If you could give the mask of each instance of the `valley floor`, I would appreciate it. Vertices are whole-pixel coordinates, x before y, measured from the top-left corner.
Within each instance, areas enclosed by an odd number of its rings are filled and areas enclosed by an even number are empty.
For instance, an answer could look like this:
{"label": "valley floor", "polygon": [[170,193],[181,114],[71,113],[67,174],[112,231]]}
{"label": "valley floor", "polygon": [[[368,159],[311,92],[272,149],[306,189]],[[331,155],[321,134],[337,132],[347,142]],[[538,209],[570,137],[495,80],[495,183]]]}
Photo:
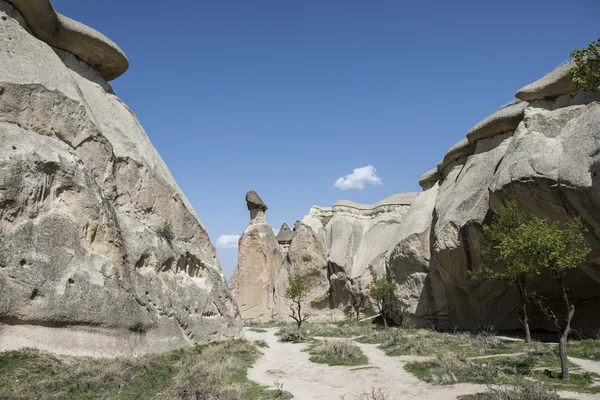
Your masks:
{"label": "valley floor", "polygon": [[[376,344],[354,342],[368,358],[368,366],[330,366],[309,361],[310,355],[307,351],[308,343],[298,343],[280,342],[276,334],[279,328],[266,328],[262,329],[244,328],[248,341],[264,341],[269,346],[261,349],[264,354],[248,372],[248,378],[262,385],[273,387],[277,386],[291,393],[297,400],[342,399],[348,400],[359,399],[425,399],[446,400],[455,399],[459,396],[485,392],[486,385],[463,383],[451,385],[436,385],[425,382],[405,370],[405,365],[410,362],[429,360],[433,357],[407,355],[389,356]],[[596,373],[600,372],[600,362],[570,358],[578,364],[581,369]],[[599,394],[564,392],[559,392],[562,398],[589,400],[600,398]],[[388,395],[379,397],[367,396],[373,392]]]}

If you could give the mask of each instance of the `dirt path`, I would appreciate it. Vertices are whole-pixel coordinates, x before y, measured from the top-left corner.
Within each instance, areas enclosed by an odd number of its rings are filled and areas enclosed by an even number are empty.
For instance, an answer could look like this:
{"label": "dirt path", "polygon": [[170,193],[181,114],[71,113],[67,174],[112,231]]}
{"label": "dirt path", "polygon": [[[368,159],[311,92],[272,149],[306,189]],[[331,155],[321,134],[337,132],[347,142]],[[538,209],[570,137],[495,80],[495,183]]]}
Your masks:
{"label": "dirt path", "polygon": [[249,378],[261,384],[274,388],[276,380],[283,384],[283,389],[292,393],[297,400],[316,400],[320,399],[335,400],[344,395],[346,400],[352,400],[357,396],[374,388],[383,390],[389,395],[389,399],[424,399],[447,400],[456,399],[457,395],[484,391],[485,386],[469,384],[461,384],[449,386],[434,386],[421,381],[404,370],[403,366],[408,359],[404,357],[389,357],[375,345],[357,343],[370,361],[368,366],[351,367],[331,366],[310,362],[308,353],[301,351],[307,346],[303,344],[280,343],[274,334],[278,328],[268,328],[267,332],[259,333],[246,330],[246,336],[250,341],[264,339],[270,347],[261,349],[265,353],[249,372]]}
{"label": "dirt path", "polygon": [[577,358],[569,356],[568,359],[572,362],[578,365],[580,368],[589,372],[595,373],[600,375],[600,362]]}

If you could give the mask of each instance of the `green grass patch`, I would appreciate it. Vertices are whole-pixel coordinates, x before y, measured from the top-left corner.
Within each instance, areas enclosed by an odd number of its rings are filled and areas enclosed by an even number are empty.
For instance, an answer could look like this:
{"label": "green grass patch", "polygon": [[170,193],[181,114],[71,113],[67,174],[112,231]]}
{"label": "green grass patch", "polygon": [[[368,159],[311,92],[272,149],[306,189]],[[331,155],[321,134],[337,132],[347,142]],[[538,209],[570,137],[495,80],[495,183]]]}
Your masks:
{"label": "green grass patch", "polygon": [[552,389],[591,393],[600,393],[600,387],[593,384],[600,379],[598,375],[582,371],[574,364],[570,363],[570,378],[567,382],[560,379],[560,361],[556,353],[556,349],[548,347],[537,351],[531,351],[524,355],[507,357],[492,357],[484,359],[470,360],[456,355],[452,353],[438,354],[434,360],[425,362],[413,362],[405,364],[405,369],[420,379],[427,382],[441,385],[458,383],[499,384],[522,386],[530,380],[543,383],[546,387]]}
{"label": "green grass patch", "polygon": [[260,328],[250,328],[247,330],[251,332],[262,333],[266,333],[267,331],[267,330]]}
{"label": "green grass patch", "polygon": [[457,399],[462,400],[560,400],[560,396],[558,395],[557,391],[539,382],[531,382],[529,381],[517,386],[507,387],[489,386],[485,392],[475,394],[458,396]]}
{"label": "green grass patch", "polygon": [[348,339],[327,339],[322,341],[318,340],[312,340],[307,350],[311,356],[309,361],[326,364],[332,366],[347,366],[368,365],[368,359],[357,345]]}
{"label": "green grass patch", "polygon": [[60,357],[32,349],[0,353],[0,398],[73,399],[133,399],[138,398],[151,399],[214,398],[230,400],[255,399],[283,399],[292,398],[287,393],[269,390],[247,379],[247,370],[261,354],[255,346],[242,339],[177,350],[157,355],[137,357],[123,357],[115,359],[99,359],[83,357]]}
{"label": "green grass patch", "polygon": [[600,362],[600,339],[586,339],[584,340],[570,341],[567,345],[567,352],[568,356],[570,356]]}

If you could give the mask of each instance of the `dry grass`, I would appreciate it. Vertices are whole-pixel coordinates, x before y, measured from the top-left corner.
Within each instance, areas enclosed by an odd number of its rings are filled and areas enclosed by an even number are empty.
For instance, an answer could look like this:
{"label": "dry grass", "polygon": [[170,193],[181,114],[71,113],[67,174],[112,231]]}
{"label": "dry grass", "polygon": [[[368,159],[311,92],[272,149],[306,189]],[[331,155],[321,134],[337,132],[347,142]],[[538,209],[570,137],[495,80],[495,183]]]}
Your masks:
{"label": "dry grass", "polygon": [[242,339],[179,350],[157,355],[114,359],[98,359],[78,357],[56,357],[43,352],[32,350],[14,351],[0,354],[0,398],[23,399],[142,399],[201,399],[230,400],[290,398],[271,391],[247,379],[247,370],[261,354],[256,347]]}
{"label": "dry grass", "polygon": [[310,360],[314,362],[327,364],[332,366],[337,365],[351,366],[368,364],[368,360],[361,350],[352,340],[346,339],[327,339],[323,341],[313,341],[309,347],[308,350],[311,355]]}
{"label": "dry grass", "polygon": [[[382,389],[377,389],[372,387],[370,391],[366,391],[357,395],[352,398],[355,400],[388,400],[389,396],[387,392]],[[346,400],[346,395],[340,396],[340,400]]]}
{"label": "dry grass", "polygon": [[525,382],[523,385],[514,387],[495,387],[489,386],[486,392],[472,395],[460,396],[459,399],[464,400],[557,400],[561,399],[556,390],[549,388],[543,384],[538,382]]}

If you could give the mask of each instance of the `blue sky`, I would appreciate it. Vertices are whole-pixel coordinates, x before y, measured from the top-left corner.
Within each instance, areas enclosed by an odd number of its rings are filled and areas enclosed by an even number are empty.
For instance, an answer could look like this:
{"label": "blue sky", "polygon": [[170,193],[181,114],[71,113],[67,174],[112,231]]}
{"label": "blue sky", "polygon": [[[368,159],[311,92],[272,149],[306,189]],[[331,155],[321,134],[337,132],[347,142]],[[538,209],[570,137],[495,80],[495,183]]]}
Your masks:
{"label": "blue sky", "polygon": [[[419,190],[418,176],[435,166],[449,146],[462,139],[470,127],[513,98],[515,91],[545,74],[567,59],[571,49],[583,47],[600,35],[600,3],[596,0],[412,1],[302,0],[168,1],[110,0],[96,1],[52,0],[57,11],[96,28],[122,46],[132,65],[126,74],[111,83],[117,94],[134,110],[176,180],[196,210],[215,245],[221,235],[240,235],[250,221],[243,195],[254,188],[270,208],[266,217],[274,228],[302,218],[314,204],[326,206],[341,198],[371,204],[395,193]],[[361,189],[333,187],[336,180],[366,165],[377,169],[358,171],[372,180]],[[218,248],[218,256],[228,278],[237,262],[236,248]],[[340,187],[354,186],[346,180]]]}

